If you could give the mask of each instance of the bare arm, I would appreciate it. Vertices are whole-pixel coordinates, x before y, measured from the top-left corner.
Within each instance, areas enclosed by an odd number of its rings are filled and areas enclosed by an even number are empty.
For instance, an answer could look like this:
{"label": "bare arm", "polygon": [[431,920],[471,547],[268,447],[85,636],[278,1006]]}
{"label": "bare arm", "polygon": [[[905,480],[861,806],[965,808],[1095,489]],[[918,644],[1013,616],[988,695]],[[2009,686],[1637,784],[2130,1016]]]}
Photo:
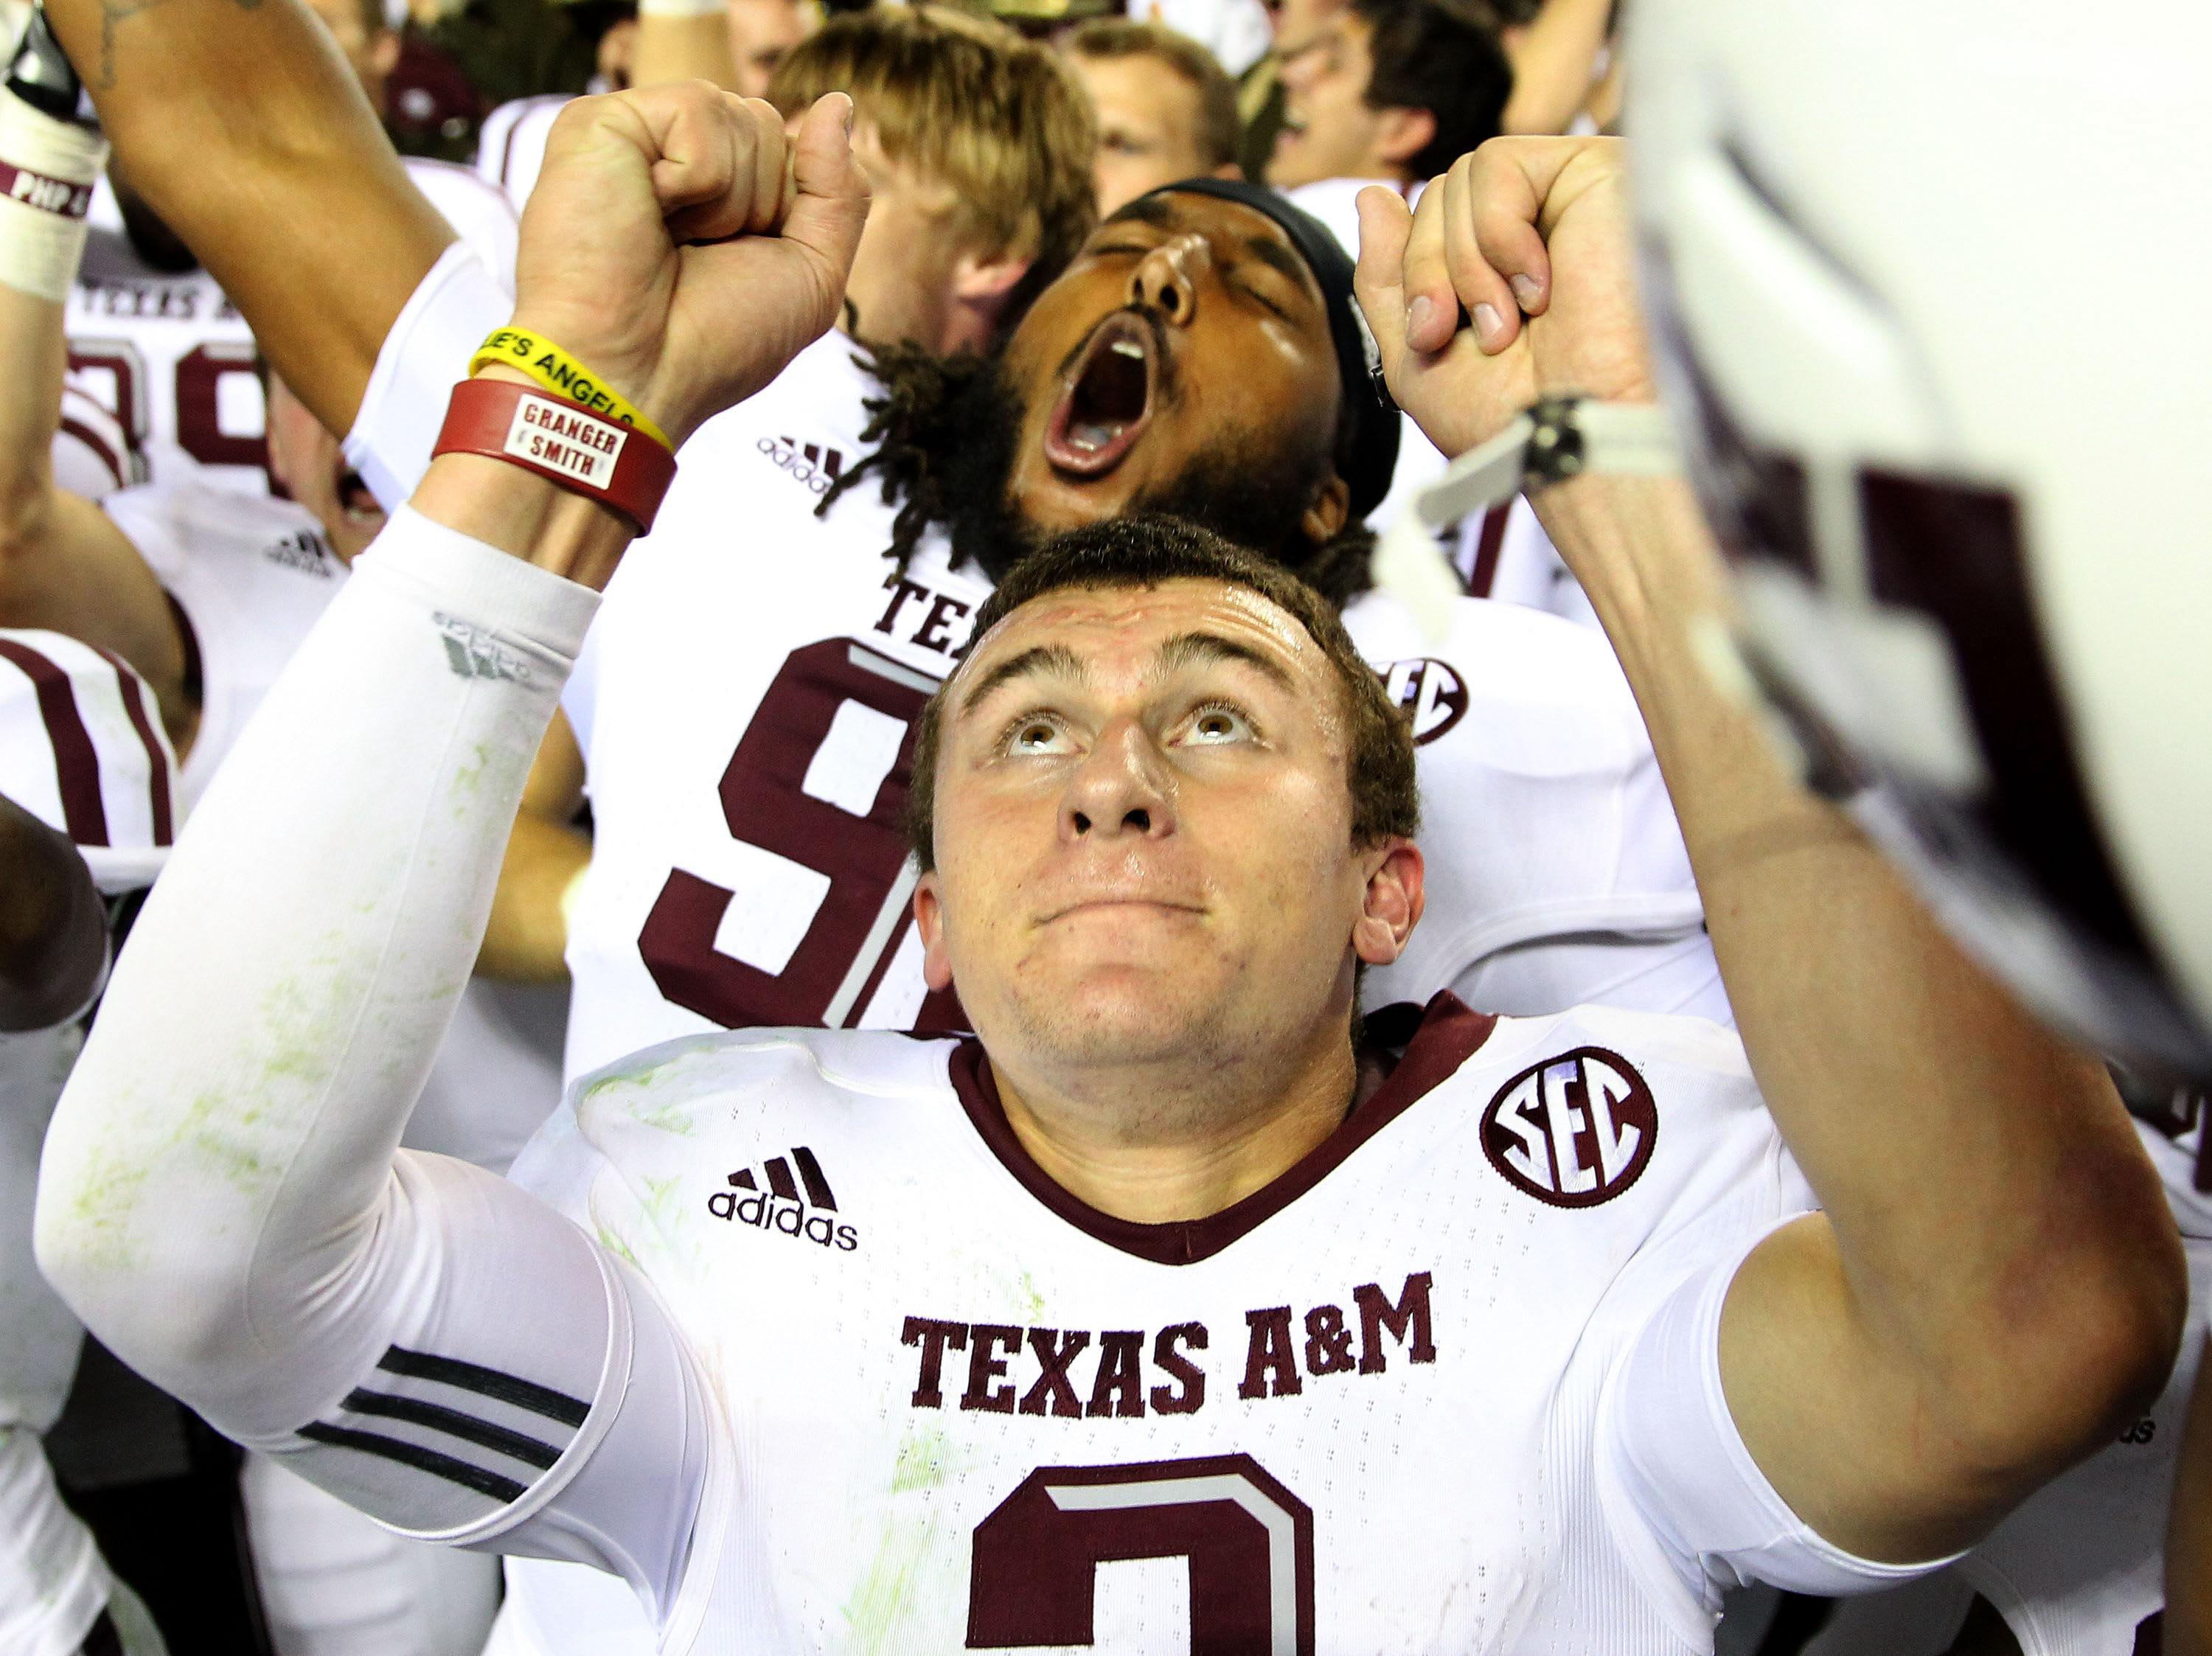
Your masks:
{"label": "bare arm", "polygon": [[349,430],[382,340],[409,296],[453,235],[411,184],[329,34],[294,0],[52,0],[46,9],[54,30],[88,84],[119,163],[157,214],[185,240],[244,314],[276,371],[331,432]]}
{"label": "bare arm", "polygon": [[[2186,1295],[2180,1252],[2157,1181],[2100,1065],[2045,1032],[1953,944],[1855,827],[1801,790],[1724,675],[1726,596],[1711,539],[1679,480],[1582,477],[1536,497],[1547,530],[1589,592],[1635,690],[1677,810],[1744,1044],[1768,1105],[1825,1210],[1768,1239],[1738,1272],[1722,1321],[1720,1367],[1731,1414],[1758,1464],[1796,1513],[1834,1544],[1878,1560],[1924,1559],[1966,1545],[2038,1483],[2105,1441],[2170,1368]],[[1463,451],[1540,393],[1571,388],[1626,402],[1653,398],[1629,267],[1626,179],[1610,140],[1501,141],[1462,161],[1413,228],[1374,191],[1364,197],[1362,295],[1401,400],[1449,453]],[[1459,302],[1499,315],[1482,341],[1452,328]],[[1525,324],[1504,272],[1535,282]],[[1409,331],[1407,294],[1431,304]]]}
{"label": "bare arm", "polygon": [[718,4],[709,10],[688,15],[641,7],[633,65],[633,84],[644,87],[690,79],[705,79],[726,90],[740,90],[726,7]]}
{"label": "bare arm", "polygon": [[106,918],[90,870],[68,839],[8,798],[0,795],[0,1033],[48,1028],[81,1010],[94,992],[106,957]]}
{"label": "bare arm", "polygon": [[[119,530],[97,507],[57,487],[50,454],[58,423],[67,356],[63,303],[0,281],[0,370],[10,389],[0,401],[0,627],[53,630],[108,649],[136,668],[154,690],[173,740],[182,746],[196,714],[184,701],[185,651],[166,598],[152,572]],[[0,234],[29,238],[46,227],[18,214],[0,225]],[[76,132],[64,123],[49,122],[62,135]],[[15,119],[43,120],[18,108]],[[64,288],[74,269],[57,275]]]}
{"label": "bare arm", "polygon": [[2165,1650],[2172,1656],[2212,1656],[2212,1363],[2201,1368],[2186,1425],[2174,1487],[2166,1557]]}
{"label": "bare arm", "polygon": [[582,799],[583,760],[565,715],[556,713],[534,761],[502,861],[488,927],[475,969],[483,976],[522,983],[566,983],[567,898],[574,881],[590,864],[592,839],[572,825]]}
{"label": "bare arm", "polygon": [[1547,0],[1538,15],[1508,45],[1515,81],[1503,118],[1503,130],[1510,135],[1560,134],[1584,107],[1595,82],[1598,55],[1605,45],[1614,0]]}

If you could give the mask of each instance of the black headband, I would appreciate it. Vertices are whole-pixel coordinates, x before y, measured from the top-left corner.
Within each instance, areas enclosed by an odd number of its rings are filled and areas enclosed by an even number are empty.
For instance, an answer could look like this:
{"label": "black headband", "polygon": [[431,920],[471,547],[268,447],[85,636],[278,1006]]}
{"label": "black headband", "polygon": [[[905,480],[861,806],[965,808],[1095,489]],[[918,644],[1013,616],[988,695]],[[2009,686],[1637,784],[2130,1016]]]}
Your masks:
{"label": "black headband", "polygon": [[1353,293],[1354,263],[1324,223],[1273,191],[1240,180],[1195,178],[1159,187],[1152,193],[1198,193],[1236,202],[1263,214],[1279,227],[1308,264],[1321,290],[1340,371],[1345,416],[1351,422],[1350,437],[1341,448],[1352,519],[1364,519],[1388,494],[1399,451],[1401,418],[1382,390],[1371,339]]}

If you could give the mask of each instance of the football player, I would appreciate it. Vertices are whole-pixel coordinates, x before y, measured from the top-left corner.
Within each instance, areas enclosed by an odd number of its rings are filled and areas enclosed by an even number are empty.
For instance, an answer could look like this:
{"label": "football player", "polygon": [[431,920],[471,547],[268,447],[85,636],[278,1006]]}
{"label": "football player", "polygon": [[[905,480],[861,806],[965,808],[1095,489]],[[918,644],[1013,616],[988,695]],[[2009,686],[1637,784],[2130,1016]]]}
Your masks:
{"label": "football player", "polygon": [[[767,383],[835,316],[866,199],[837,96],[800,124],[695,86],[613,95],[564,115],[526,228],[515,326],[573,349],[634,423],[550,397],[503,366],[457,391],[444,452],[271,699],[175,858],[56,1119],[40,1189],[40,1259],[95,1329],[234,1431],[411,1533],[591,1562],[629,1579],[672,1643],[814,1649],[1165,1644],[1219,1649],[1705,1647],[1722,1580],[1865,1586],[1944,1558],[2136,1411],[2170,1365],[2185,1294],[2180,1254],[2148,1164],[2101,1066],[2043,1032],[1951,945],[1865,840],[1786,777],[1754,718],[1707,672],[1721,597],[1709,539],[1679,482],[1595,476],[1552,486],[1540,502],[1648,709],[1746,1031],[1593,1007],[1527,1020],[1478,1017],[1449,998],[1358,1045],[1354,979],[1401,950],[1423,908],[1410,732],[1324,602],[1271,561],[1156,517],[1095,525],[1047,545],[994,592],[977,643],[926,714],[912,829],[930,983],[960,992],[979,1036],[755,1030],[637,1054],[586,1084],[526,1175],[578,1222],[477,1168],[396,1147],[428,1049],[473,955],[515,798],[606,576],[651,506],[636,480],[705,418]],[[1549,245],[1534,349],[1411,351],[1404,293],[1486,295],[1487,264],[1444,282],[1439,191],[1407,259],[1404,213],[1373,223],[1362,292],[1397,393],[1455,452],[1528,397],[1573,384],[1619,404],[1653,394],[1632,329],[1624,182],[1612,151],[1512,150],[1469,217]],[[514,464],[505,409],[616,462]]]}
{"label": "football player", "polygon": [[150,883],[167,856],[181,811],[173,760],[151,691],[113,656],[53,632],[0,630],[0,1648],[25,1656],[161,1656],[163,1641],[137,1595],[112,1575],[88,1529],[64,1506],[40,1441],[61,1413],[76,1368],[83,1328],[35,1270],[30,1221],[40,1143],[83,1036],[83,1018],[106,979],[111,944],[110,901],[121,906]]}

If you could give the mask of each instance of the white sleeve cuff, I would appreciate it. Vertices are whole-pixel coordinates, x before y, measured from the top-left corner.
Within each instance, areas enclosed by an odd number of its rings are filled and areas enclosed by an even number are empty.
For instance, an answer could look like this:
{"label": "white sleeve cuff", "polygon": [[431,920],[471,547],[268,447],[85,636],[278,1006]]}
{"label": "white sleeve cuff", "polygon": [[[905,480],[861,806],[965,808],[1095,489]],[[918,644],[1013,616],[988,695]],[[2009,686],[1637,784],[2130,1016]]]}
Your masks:
{"label": "white sleeve cuff", "polygon": [[1740,1435],[1723,1393],[1719,1364],[1719,1327],[1725,1296],[1743,1259],[1765,1239],[1764,1234],[1681,1283],[1664,1301],[1620,1361],[1601,1401],[1596,1472],[1608,1523],[1655,1603],[1696,1644],[1709,1637],[1724,1588],[1758,1580],[1793,1592],[1832,1597],[1872,1592],[1931,1573],[1962,1556],[1895,1565],[1856,1557],[1824,1539],[1792,1511],[1760,1469]]}
{"label": "white sleeve cuff", "polygon": [[427,470],[453,386],[467,376],[469,359],[487,335],[512,318],[513,299],[466,240],[453,242],[409,298],[383,343],[352,428],[343,443],[346,458],[388,511],[407,500]]}
{"label": "white sleeve cuff", "polygon": [[455,672],[464,676],[507,678],[524,684],[532,682],[529,652],[517,652],[508,645],[530,645],[554,659],[562,675],[574,662],[599,602],[599,594],[431,519],[404,505],[355,567],[382,582],[403,587],[430,610]]}

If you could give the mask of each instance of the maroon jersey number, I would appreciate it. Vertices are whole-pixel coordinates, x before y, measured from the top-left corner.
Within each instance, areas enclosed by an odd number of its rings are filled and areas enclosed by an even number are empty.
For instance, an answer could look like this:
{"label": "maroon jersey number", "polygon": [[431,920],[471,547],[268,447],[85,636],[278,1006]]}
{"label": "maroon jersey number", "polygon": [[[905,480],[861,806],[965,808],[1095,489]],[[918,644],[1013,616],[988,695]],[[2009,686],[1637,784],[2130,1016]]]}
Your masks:
{"label": "maroon jersey number", "polygon": [[[771,974],[717,949],[714,938],[734,894],[683,869],[671,870],[639,936],[639,949],[647,968],[665,998],[728,1028],[844,1025],[859,1016],[904,931],[912,887],[902,822],[910,786],[914,728],[933,682],[851,640],[838,638],[805,646],[791,653],[769,687],[721,777],[719,792],[726,823],[733,838],[792,860],[828,878],[830,887],[803,937],[781,972]],[[861,811],[809,790],[809,774],[841,730],[841,717],[849,702],[902,726],[894,759]],[[959,1027],[951,997],[932,995],[915,1027],[936,1029]]]}
{"label": "maroon jersey number", "polygon": [[236,436],[224,432],[220,417],[222,382],[227,378],[240,378],[253,384],[251,395],[257,403],[261,397],[252,346],[233,343],[202,343],[178,361],[173,375],[178,445],[203,464],[247,466],[267,469],[266,435]]}
{"label": "maroon jersey number", "polygon": [[1190,1649],[1213,1656],[1313,1656],[1315,1643],[1313,1528],[1311,1510],[1245,1454],[1118,1465],[1039,1468],[979,1525],[974,1533],[967,1648],[996,1649],[1093,1644],[1093,1576],[1097,1562],[1135,1558],[1186,1557],[1189,1566]]}

